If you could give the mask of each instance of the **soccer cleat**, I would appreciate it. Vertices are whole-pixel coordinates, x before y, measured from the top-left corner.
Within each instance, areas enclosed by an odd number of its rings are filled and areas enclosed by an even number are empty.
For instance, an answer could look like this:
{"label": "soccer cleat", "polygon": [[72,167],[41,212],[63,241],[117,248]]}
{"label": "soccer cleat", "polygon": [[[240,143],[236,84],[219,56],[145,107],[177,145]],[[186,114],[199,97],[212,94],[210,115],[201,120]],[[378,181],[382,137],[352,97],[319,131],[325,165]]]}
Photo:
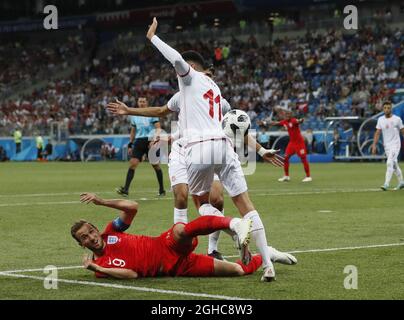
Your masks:
{"label": "soccer cleat", "polygon": [[116,188],[116,192],[120,195],[124,197],[128,197],[128,191],[123,187],[118,187],[120,188]]}
{"label": "soccer cleat", "polygon": [[306,177],[301,181],[304,182],[311,182],[312,180],[312,178],[310,177]]}
{"label": "soccer cleat", "polygon": [[385,184],[380,187],[383,191],[387,191],[389,187],[387,184]]}
{"label": "soccer cleat", "polygon": [[288,176],[283,176],[283,177],[278,179],[279,182],[286,182],[290,181],[290,177]]}
{"label": "soccer cleat", "polygon": [[158,196],[161,197],[166,196],[166,193],[164,189],[163,191],[159,191]]}
{"label": "soccer cleat", "polygon": [[239,250],[241,260],[244,265],[248,265],[251,259],[251,254],[249,253],[248,246],[250,240],[252,224],[252,220],[250,219],[240,219],[240,221],[234,225],[234,230],[236,234],[236,241],[237,247]]}
{"label": "soccer cleat", "polygon": [[212,251],[212,252],[207,255],[211,257],[212,257],[218,260],[225,261],[225,260],[222,254],[219,252],[215,250]]}
{"label": "soccer cleat", "polygon": [[275,270],[272,264],[271,266],[267,266],[264,270],[264,272],[261,278],[261,281],[264,282],[271,282],[276,280],[275,271]]}
{"label": "soccer cleat", "polygon": [[297,259],[292,255],[288,253],[279,251],[276,249],[272,247],[268,246],[268,250],[270,251],[270,257],[272,262],[277,263],[289,265],[292,265],[297,264]]}
{"label": "soccer cleat", "polygon": [[398,186],[393,190],[397,190],[395,191],[399,190],[404,189],[404,182],[399,183]]}

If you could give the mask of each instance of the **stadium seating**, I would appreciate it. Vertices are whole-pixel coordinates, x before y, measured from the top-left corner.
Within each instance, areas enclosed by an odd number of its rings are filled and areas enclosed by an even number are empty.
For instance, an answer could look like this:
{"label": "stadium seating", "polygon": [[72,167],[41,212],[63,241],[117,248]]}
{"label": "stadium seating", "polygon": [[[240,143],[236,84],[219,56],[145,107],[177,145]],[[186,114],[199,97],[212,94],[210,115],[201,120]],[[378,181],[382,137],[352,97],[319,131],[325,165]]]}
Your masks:
{"label": "stadium seating", "polygon": [[[215,77],[222,90],[222,94],[233,107],[247,111],[252,118],[253,128],[258,128],[261,121],[269,116],[275,106],[285,105],[296,111],[296,115],[307,118],[302,129],[325,130],[325,117],[354,115],[369,116],[381,111],[381,101],[391,96],[395,104],[401,99],[393,96],[396,89],[404,88],[403,53],[404,34],[397,37],[397,30],[361,28],[357,36],[344,35],[331,30],[326,34],[308,34],[302,38],[277,40],[270,45],[264,44],[259,45],[253,37],[244,42],[233,37],[231,41],[216,41],[208,40],[196,43],[180,42],[174,45],[179,50],[196,49],[215,65]],[[24,135],[31,135],[37,132],[48,135],[52,121],[65,122],[71,134],[127,134],[129,127],[127,120],[122,118],[113,118],[105,112],[105,105],[116,97],[133,106],[139,93],[148,96],[151,105],[164,105],[177,89],[174,71],[164,59],[148,44],[133,43],[118,33],[106,52],[104,43],[91,61],[72,76],[48,83],[47,87],[35,91],[16,100],[2,100],[0,108],[0,134],[9,136],[15,126],[22,127]],[[42,50],[49,53],[46,59],[37,59],[36,47],[27,47],[24,54],[7,56],[0,64],[3,68],[0,77],[0,87],[4,92],[23,79],[31,79],[49,69],[49,66],[65,63],[82,48],[80,38],[72,38],[70,42],[56,49],[59,44],[46,43]],[[230,49],[229,57],[215,62],[214,51],[216,47],[227,45]],[[369,50],[368,55],[360,55],[364,46]],[[299,109],[298,104],[309,104],[307,109]],[[24,60],[28,58],[26,67],[19,68]],[[159,87],[151,85],[154,80],[159,80]],[[318,50],[311,49],[318,43],[322,44]],[[170,130],[167,120],[164,124],[166,129]],[[378,75],[383,75],[383,79],[378,79]],[[377,52],[373,47],[378,45]],[[9,47],[14,44],[5,44]]]}

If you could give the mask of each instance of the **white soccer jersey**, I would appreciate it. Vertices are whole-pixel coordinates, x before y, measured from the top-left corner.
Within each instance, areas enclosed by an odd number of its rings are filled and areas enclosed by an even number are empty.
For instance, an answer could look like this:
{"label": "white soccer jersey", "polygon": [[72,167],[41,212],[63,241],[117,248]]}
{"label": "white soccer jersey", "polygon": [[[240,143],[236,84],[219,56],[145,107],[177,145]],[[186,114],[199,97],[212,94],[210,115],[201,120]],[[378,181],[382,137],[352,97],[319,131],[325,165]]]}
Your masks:
{"label": "white soccer jersey", "polygon": [[229,103],[226,99],[223,98],[222,107],[222,114],[223,116],[227,113],[232,109]]}
{"label": "white soccer jersey", "polygon": [[[174,112],[181,114],[181,97],[180,92],[178,92],[167,102],[168,109]],[[229,103],[226,99],[222,98],[221,108],[220,109],[221,115],[219,116],[220,120],[221,122],[222,120],[224,115],[231,110],[231,107]],[[182,127],[179,123],[178,128]],[[178,130],[182,133],[180,129]]]}
{"label": "white soccer jersey", "polygon": [[393,114],[389,119],[384,116],[380,117],[377,122],[376,129],[382,130],[383,138],[384,145],[385,149],[400,149],[401,145],[400,136],[400,130],[404,127],[401,118]]}
{"label": "white soccer jersey", "polygon": [[184,78],[179,76],[180,98],[180,102],[181,110],[179,114],[179,124],[181,135],[186,139],[187,143],[199,141],[203,141],[214,138],[226,138],[222,129],[221,124],[223,116],[222,111],[222,100],[220,89],[212,79],[203,73],[196,71],[190,66],[188,73]]}

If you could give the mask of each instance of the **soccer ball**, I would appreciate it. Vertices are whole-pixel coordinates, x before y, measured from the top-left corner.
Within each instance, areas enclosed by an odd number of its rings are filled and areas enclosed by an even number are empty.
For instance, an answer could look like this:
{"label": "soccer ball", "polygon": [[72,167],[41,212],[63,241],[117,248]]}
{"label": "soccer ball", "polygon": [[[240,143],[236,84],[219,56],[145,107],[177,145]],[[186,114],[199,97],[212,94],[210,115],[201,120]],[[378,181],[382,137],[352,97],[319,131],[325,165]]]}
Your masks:
{"label": "soccer ball", "polygon": [[244,141],[244,137],[247,135],[251,125],[250,117],[244,111],[233,109],[226,113],[223,119],[222,123],[222,127],[225,133],[233,142],[237,142],[237,144],[242,141]]}

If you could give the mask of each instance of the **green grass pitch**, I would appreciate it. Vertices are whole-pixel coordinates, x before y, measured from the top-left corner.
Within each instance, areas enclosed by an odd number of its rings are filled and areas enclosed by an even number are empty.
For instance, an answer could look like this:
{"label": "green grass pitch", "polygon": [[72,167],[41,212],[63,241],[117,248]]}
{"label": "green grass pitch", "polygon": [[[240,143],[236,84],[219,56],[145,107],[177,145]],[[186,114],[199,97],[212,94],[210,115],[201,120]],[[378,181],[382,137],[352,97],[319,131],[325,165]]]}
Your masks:
{"label": "green grass pitch", "polygon": [[[127,168],[125,162],[99,162],[95,163],[4,163],[0,165],[0,271],[20,270],[8,275],[0,274],[0,299],[213,299],[217,296],[258,299],[404,299],[404,245],[404,190],[384,192],[378,189],[384,180],[385,168],[384,163],[326,164],[311,164],[313,183],[302,184],[303,169],[300,163],[291,166],[291,183],[280,183],[276,180],[282,175],[282,171],[269,165],[259,163],[255,174],[247,177],[251,197],[265,225],[269,243],[280,250],[297,251],[298,264],[294,266],[276,265],[277,281],[272,283],[260,283],[261,270],[254,275],[237,278],[151,278],[126,281],[95,279],[92,273],[79,268],[58,270],[58,290],[45,290],[43,280],[47,275],[42,271],[26,271],[26,269],[41,269],[48,265],[64,267],[80,265],[83,251],[70,236],[69,230],[72,223],[80,217],[91,221],[101,228],[117,215],[112,209],[80,204],[78,200],[80,192],[89,191],[98,193],[101,197],[115,198],[114,189],[123,183]],[[173,214],[172,192],[162,199],[157,199],[157,183],[151,165],[142,164],[136,172],[129,199],[139,200],[140,210],[128,232],[157,236],[171,226]],[[358,288],[349,290],[344,288],[344,268],[350,265],[357,267]],[[222,234],[219,246],[221,251],[229,257],[237,254],[228,236]],[[225,215],[239,216],[227,196],[225,202]],[[207,237],[201,237],[197,252],[204,253],[207,248]],[[189,213],[191,219],[198,216],[190,200]],[[165,186],[169,188],[166,166],[164,167]],[[334,249],[327,251],[309,251],[313,249]],[[348,247],[364,247],[355,249],[342,249]]]}

